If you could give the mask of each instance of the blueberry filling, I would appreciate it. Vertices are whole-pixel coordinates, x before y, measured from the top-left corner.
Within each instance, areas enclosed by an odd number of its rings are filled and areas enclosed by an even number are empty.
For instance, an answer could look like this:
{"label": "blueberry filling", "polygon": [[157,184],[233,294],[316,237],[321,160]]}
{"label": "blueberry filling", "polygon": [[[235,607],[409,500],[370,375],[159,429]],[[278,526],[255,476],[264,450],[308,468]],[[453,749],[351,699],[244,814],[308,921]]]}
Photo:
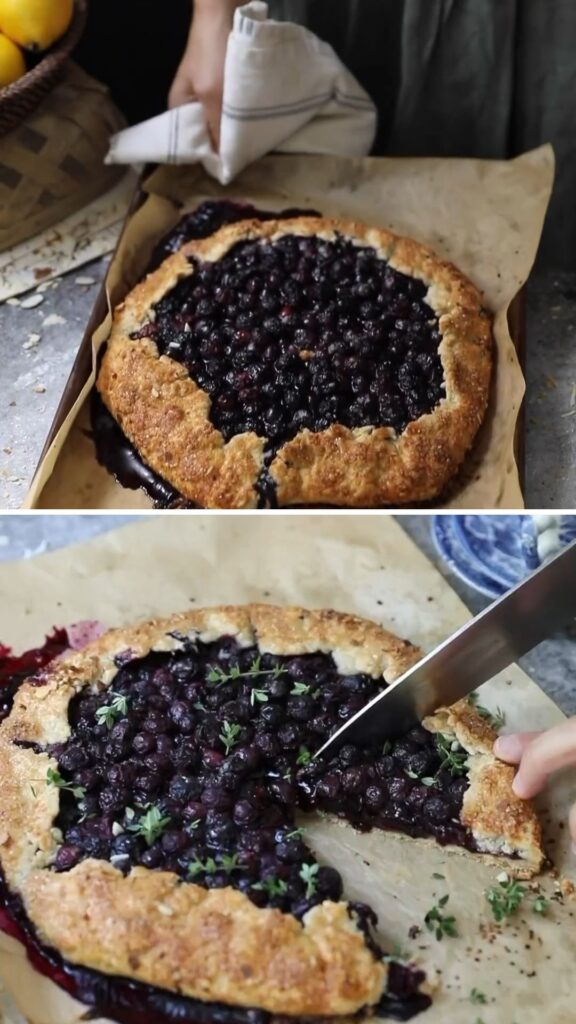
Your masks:
{"label": "blueberry filling", "polygon": [[225,200],[206,200],[192,211],[182,217],[173,229],[162,238],[154,249],[147,272],[152,272],[168,257],[180,249],[183,245],[192,240],[206,238],[218,231],[223,226],[249,219],[265,221],[307,216],[321,216],[317,211],[291,208],[279,212],[259,209],[248,203]]}
{"label": "blueberry filling", "polygon": [[312,761],[311,754],[334,730],[378,692],[378,682],[365,675],[340,677],[331,656],[319,654],[294,657],[259,656],[256,648],[240,648],[231,638],[183,652],[151,655],[120,667],[112,690],[99,694],[84,691],[72,700],[69,711],[72,734],[67,743],[50,748],[65,783],[57,825],[65,837],[56,857],[55,870],[67,870],[86,857],[109,859],[125,873],[137,864],[171,871],[211,889],[232,884],[259,906],[273,906],[300,917],[321,900],[341,898],[342,882],[336,870],[318,865],[293,820],[296,808],[308,810],[319,807],[345,817],[359,828],[396,828],[414,835],[432,835],[440,842],[472,843],[470,835],[458,820],[466,783],[464,769],[453,775],[434,736],[420,726],[382,751],[347,745],[327,763]]}
{"label": "blueberry filling", "polygon": [[[185,650],[133,660],[119,656],[114,688],[95,694],[85,689],[69,703],[71,737],[66,743],[48,748],[59,764],[51,782],[61,788],[60,813],[55,823],[64,836],[53,867],[64,872],[88,856],[107,860],[126,873],[136,864],[175,872],[183,879],[209,887],[234,886],[259,906],[272,906],[300,917],[319,901],[342,897],[342,880],[334,868],[319,865],[294,820],[295,810],[321,808],[349,819],[359,828],[391,828],[470,846],[472,837],[457,823],[466,781],[446,767],[446,755],[432,735],[419,727],[383,750],[346,746],[325,765],[312,763],[310,755],[334,729],[377,693],[379,683],[366,675],[340,676],[330,655],[319,654],[288,657],[260,655],[256,648],[242,648],[230,637],[214,643],[187,644]],[[8,912],[0,927],[20,929],[34,964],[82,1001],[123,1024],[135,1024],[142,1011],[153,1024],[181,1021],[195,1024],[281,1024],[281,1020],[261,1011],[208,1004],[69,964],[52,951],[42,947],[18,900],[0,881],[0,902]],[[387,991],[378,1013],[404,1021],[429,1006],[429,998],[418,993],[422,973],[393,963]],[[364,904],[352,904],[350,910],[377,956],[382,955],[371,933],[375,915]]]}
{"label": "blueberry filling", "polygon": [[351,427],[386,425],[401,433],[410,422],[431,411],[445,395],[442,367],[438,353],[440,338],[438,319],[425,300],[425,283],[392,269],[372,248],[358,247],[342,236],[333,241],[289,235],[273,241],[238,242],[218,263],[195,262],[195,273],[175,286],[155,307],[155,317],[132,336],[153,338],[160,352],[183,363],[192,377],[211,398],[210,418],[226,439],[249,430],[268,439],[271,452],[305,428],[320,432],[336,422]]}

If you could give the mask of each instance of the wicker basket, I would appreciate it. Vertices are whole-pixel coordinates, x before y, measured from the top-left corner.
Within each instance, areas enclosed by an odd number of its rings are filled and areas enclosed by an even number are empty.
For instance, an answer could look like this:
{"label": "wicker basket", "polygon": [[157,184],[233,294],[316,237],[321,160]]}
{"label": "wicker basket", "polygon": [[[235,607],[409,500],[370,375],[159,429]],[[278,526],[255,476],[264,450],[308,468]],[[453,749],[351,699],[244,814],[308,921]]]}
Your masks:
{"label": "wicker basket", "polygon": [[71,24],[67,32],[40,61],[37,65],[15,82],[0,91],[0,135],[3,135],[20,123],[33,111],[58,81],[63,73],[66,61],[80,38],[86,21],[87,11],[87,0],[76,0],[75,13]]}

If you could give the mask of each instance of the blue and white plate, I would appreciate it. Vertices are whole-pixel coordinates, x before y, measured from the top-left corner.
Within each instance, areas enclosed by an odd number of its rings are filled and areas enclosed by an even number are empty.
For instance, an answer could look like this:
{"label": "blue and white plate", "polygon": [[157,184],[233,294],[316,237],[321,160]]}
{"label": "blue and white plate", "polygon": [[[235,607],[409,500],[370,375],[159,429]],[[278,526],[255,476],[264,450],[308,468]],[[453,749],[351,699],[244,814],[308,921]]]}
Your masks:
{"label": "blue and white plate", "polygon": [[565,545],[576,538],[576,516],[532,516],[526,515],[450,515],[433,517],[432,530],[437,549],[452,571],[468,584],[491,598],[495,599],[521,581],[526,575],[555,554]]}

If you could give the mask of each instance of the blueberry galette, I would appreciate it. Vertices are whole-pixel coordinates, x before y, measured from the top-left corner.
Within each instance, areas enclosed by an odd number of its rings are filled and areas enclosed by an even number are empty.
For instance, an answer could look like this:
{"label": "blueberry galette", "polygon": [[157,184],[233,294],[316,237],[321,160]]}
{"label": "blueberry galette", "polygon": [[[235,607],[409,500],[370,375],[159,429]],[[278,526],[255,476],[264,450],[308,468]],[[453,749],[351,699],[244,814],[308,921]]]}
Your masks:
{"label": "blueberry galette", "polygon": [[148,1019],[156,1024],[266,1024],[280,1019],[347,1018],[360,1013],[407,1018],[429,1005],[423,971],[385,956],[374,935],[375,916],[368,905],[346,901],[338,871],[318,862],[295,818],[296,809],[339,816],[361,829],[383,828],[408,837],[423,837],[472,856],[495,856],[517,875],[533,875],[542,865],[540,829],[532,807],[513,796],[511,768],[494,760],[492,729],[473,707],[463,704],[443,709],[399,740],[375,747],[346,746],[324,763],[311,756],[334,729],[419,657],[415,648],[366,620],[332,612],[251,605],[203,610],[108,633],[79,653],[56,662],[17,688],[11,710],[0,728],[0,805],[1,925],[24,942],[34,965],[101,1017],[128,1024]]}
{"label": "blueberry galette", "polygon": [[357,223],[302,215],[290,219],[246,220],[224,226],[207,238],[186,242],[141,282],[115,311],[110,336],[97,379],[97,389],[112,418],[152,475],[164,482],[167,503],[228,508],[305,506],[372,507],[434,500],[463,463],[486,411],[491,369],[491,328],[478,291],[457,269],[412,240]]}

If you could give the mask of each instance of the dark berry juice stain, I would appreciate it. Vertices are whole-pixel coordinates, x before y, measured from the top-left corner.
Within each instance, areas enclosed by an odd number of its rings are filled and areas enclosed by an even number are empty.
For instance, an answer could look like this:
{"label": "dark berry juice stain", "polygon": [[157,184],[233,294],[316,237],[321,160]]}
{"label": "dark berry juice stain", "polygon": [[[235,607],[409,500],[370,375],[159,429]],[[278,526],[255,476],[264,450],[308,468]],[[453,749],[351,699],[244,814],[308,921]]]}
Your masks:
{"label": "dark berry juice stain", "polygon": [[[99,694],[83,691],[69,703],[70,739],[48,748],[65,782],[82,794],[62,788],[57,826],[64,836],[53,868],[64,872],[88,857],[106,859],[126,874],[135,865],[175,872],[183,880],[211,888],[234,886],[260,907],[274,907],[300,918],[319,901],[342,898],[342,880],[335,868],[319,865],[294,821],[296,809],[324,809],[349,820],[360,829],[389,828],[471,847],[471,836],[458,820],[466,783],[442,767],[442,757],[431,734],[419,727],[385,749],[347,745],[325,763],[310,762],[310,755],[341,724],[378,693],[378,682],[363,674],[340,676],[330,655],[313,654],[294,657],[260,656],[256,648],[242,648],[230,637],[214,643],[188,644],[185,650],[133,660],[117,659],[119,669],[112,688]],[[140,1012],[158,1024],[179,1020],[194,1024],[266,1024],[281,1020],[261,1011],[207,1004],[68,964],[54,952],[42,948],[19,902],[4,886],[0,894],[12,925],[23,930],[34,963],[84,1002],[123,1024],[136,1024]],[[379,1013],[406,1020],[430,1004],[418,991],[422,974],[395,964]],[[376,955],[382,955],[371,934],[375,916],[368,906],[354,902],[349,909]]]}
{"label": "dark berry juice stain", "polygon": [[15,694],[22,681],[36,673],[47,665],[56,657],[68,649],[69,645],[67,634],[64,629],[54,629],[52,633],[46,637],[44,644],[37,648],[29,650],[22,654],[17,656],[12,653],[11,649],[0,643],[0,723],[10,712]]}
{"label": "dark berry juice stain", "polygon": [[155,317],[132,336],[153,338],[160,352],[178,360],[211,399],[211,420],[226,439],[249,430],[267,439],[272,452],[304,428],[320,432],[336,422],[351,427],[386,425],[401,433],[410,422],[431,411],[444,396],[443,370],[438,353],[440,338],[437,317],[424,300],[426,284],[395,271],[370,248],[360,248],[342,237],[330,242],[314,237],[286,236],[272,242],[260,240],[239,243],[217,263],[195,262],[195,273],[175,286],[155,307]]}
{"label": "dark berry juice stain", "polygon": [[191,503],[186,501],[174,487],[146,464],[104,404],[97,390],[93,388],[90,399],[91,436],[94,444],[97,461],[101,465],[118,480],[123,487],[134,490],[141,489],[151,498],[156,508],[165,509],[179,509],[196,507]]}

